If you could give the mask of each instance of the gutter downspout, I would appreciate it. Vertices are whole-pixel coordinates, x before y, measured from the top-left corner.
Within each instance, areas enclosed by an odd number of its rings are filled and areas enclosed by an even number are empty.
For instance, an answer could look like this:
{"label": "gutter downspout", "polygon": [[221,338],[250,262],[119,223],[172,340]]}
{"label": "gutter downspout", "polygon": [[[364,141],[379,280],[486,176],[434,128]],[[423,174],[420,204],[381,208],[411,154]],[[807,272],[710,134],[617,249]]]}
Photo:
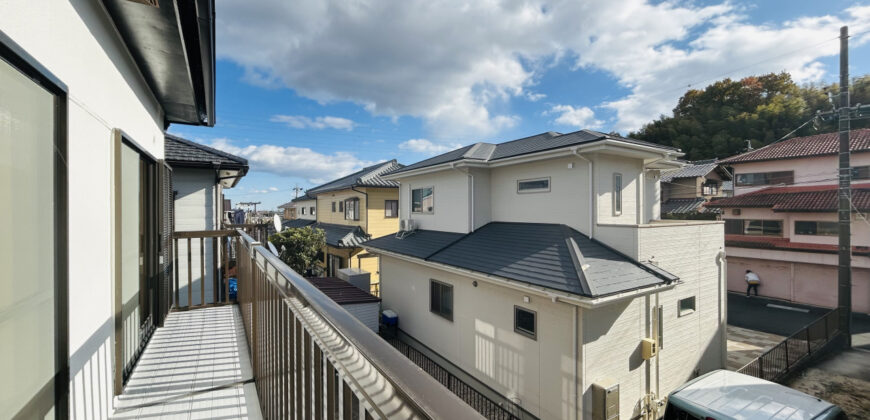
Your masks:
{"label": "gutter downspout", "polygon": [[450,168],[458,172],[466,175],[468,179],[469,184],[468,188],[469,194],[469,215],[468,226],[469,232],[475,232],[474,215],[474,177],[471,173],[470,170],[464,171],[460,169],[456,168],[456,162],[452,162],[450,165]]}
{"label": "gutter downspout", "polygon": [[597,197],[593,189],[594,188],[593,175],[593,162],[588,158],[579,153],[579,148],[572,148],[572,153],[587,163],[588,173],[588,187],[591,198],[589,208],[589,216],[588,218],[589,230],[588,234],[590,238],[594,238],[594,233],[595,207],[597,203]]}
{"label": "gutter downspout", "polygon": [[579,307],[573,304],[573,326],[572,331],[574,335],[574,340],[572,341],[573,347],[574,369],[574,416],[575,420],[579,420],[580,416],[580,374],[579,370],[580,358],[579,331],[578,333],[579,325]]}
{"label": "gutter downspout", "polygon": [[720,321],[721,361],[721,366],[727,366],[727,311],[724,310],[723,302],[727,295],[726,289],[727,277],[727,264],[726,253],[724,250],[720,250],[716,257],[716,262],[719,267],[718,308]]}

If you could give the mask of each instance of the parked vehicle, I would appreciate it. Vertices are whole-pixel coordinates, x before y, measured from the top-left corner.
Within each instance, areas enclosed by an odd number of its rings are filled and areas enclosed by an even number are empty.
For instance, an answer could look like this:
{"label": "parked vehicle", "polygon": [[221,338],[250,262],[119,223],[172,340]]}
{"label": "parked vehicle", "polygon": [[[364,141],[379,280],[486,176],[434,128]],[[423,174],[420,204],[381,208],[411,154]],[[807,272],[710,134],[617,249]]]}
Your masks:
{"label": "parked vehicle", "polygon": [[713,419],[718,420],[741,419],[763,420],[772,419],[810,419],[814,420],[841,419],[847,418],[839,407],[826,401],[772,382],[735,372],[724,370],[716,370],[686,383],[669,395],[664,420],[676,420]]}

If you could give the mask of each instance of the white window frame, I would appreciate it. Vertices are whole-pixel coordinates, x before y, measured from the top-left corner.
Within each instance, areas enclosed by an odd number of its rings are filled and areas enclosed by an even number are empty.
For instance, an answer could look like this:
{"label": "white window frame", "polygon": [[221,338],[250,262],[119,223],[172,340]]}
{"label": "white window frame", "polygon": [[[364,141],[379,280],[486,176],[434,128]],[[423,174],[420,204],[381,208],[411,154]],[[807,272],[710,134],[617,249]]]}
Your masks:
{"label": "white window frame", "polygon": [[[435,214],[435,199],[434,186],[425,186],[423,187],[411,188],[410,195],[410,207],[411,213],[418,214]],[[419,190],[424,190],[427,189],[432,189],[432,211],[427,211],[423,210],[422,195],[421,193],[421,207],[422,211],[414,211],[414,191]]]}
{"label": "white window frame", "polygon": [[[540,178],[520,179],[517,180],[517,194],[542,193],[551,192],[551,177],[538,177]],[[521,189],[520,185],[525,182],[531,182],[542,181],[547,180],[547,188],[535,188]]]}
{"label": "white window frame", "polygon": [[622,213],[623,201],[622,192],[624,187],[623,182],[623,177],[621,173],[613,173],[612,182],[613,182],[612,189],[612,208],[614,216],[620,216]]}

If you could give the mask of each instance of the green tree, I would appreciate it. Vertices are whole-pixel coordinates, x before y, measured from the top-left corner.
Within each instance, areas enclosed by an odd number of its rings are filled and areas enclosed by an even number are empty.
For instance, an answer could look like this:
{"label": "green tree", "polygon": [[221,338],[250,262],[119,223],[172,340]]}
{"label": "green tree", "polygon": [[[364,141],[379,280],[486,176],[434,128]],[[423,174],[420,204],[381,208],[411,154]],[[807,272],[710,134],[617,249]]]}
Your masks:
{"label": "green tree", "polygon": [[310,272],[316,272],[322,270],[322,263],[318,258],[318,254],[320,254],[326,245],[326,236],[322,229],[307,226],[307,227],[287,229],[279,233],[274,234],[269,237],[269,241],[272,242],[279,251],[279,258],[292,269],[301,275],[305,275]]}
{"label": "green tree", "polygon": [[[648,141],[680,148],[686,153],[685,159],[694,160],[728,157],[745,151],[747,139],[756,148],[766,145],[781,138],[814,116],[817,111],[825,112],[832,109],[827,93],[837,94],[837,84],[797,86],[787,73],[771,74],[735,80],[727,79],[714,83],[702,90],[693,89],[686,92],[675,107],[672,116],[663,116],[628,136]],[[870,75],[854,78],[850,86],[851,104],[870,103]],[[797,136],[836,130],[836,121],[821,121],[806,126],[797,132]],[[868,127],[870,120],[852,121],[852,128]]]}

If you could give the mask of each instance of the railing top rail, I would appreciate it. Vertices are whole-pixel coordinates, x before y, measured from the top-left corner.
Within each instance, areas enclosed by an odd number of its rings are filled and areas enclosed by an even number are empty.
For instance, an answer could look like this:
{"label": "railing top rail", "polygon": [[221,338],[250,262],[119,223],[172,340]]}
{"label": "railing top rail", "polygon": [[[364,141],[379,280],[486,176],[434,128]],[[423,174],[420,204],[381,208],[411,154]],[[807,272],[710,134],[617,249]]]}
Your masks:
{"label": "railing top rail", "polygon": [[285,264],[262,245],[257,245],[251,236],[240,232],[240,237],[246,242],[245,246],[252,250],[252,256],[259,254],[275,271],[283,276],[287,283],[283,285],[275,283],[283,298],[290,298],[291,286],[295,298],[300,298],[317,313],[345,340],[359,350],[362,355],[412,404],[422,413],[430,418],[451,419],[482,418],[480,414],[422,370],[349,313]]}
{"label": "railing top rail", "polygon": [[206,238],[213,237],[236,236],[239,234],[236,230],[226,229],[228,230],[211,230],[189,231],[177,231],[173,233],[173,238]]}

